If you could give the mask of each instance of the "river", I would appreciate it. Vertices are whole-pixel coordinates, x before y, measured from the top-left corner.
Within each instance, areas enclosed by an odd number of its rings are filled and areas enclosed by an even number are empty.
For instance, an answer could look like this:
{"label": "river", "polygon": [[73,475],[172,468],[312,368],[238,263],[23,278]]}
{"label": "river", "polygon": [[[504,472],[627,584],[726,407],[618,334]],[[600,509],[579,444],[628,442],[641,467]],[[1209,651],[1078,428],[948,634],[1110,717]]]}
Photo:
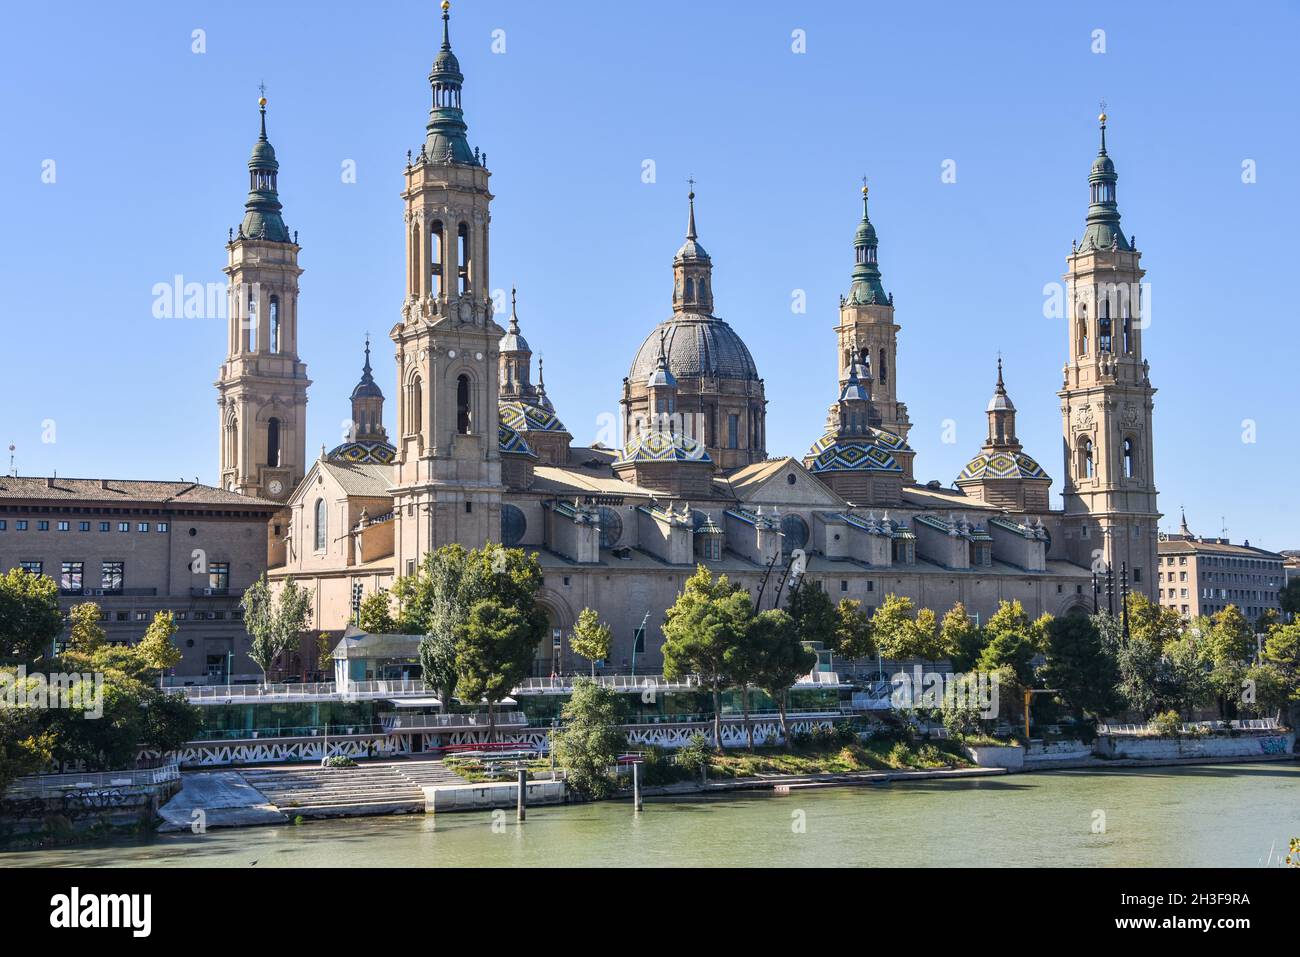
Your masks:
{"label": "river", "polygon": [[933,781],[690,800],[650,800],[638,816],[623,802],[529,809],[526,824],[516,824],[512,810],[496,819],[486,812],[319,821],[299,825],[211,831],[204,835],[160,835],[90,845],[0,854],[0,866],[240,867],[405,866],[827,866],[1262,866],[1284,857],[1289,839],[1300,835],[1300,764],[1290,762],[1082,772],[1062,771],[960,781]]}

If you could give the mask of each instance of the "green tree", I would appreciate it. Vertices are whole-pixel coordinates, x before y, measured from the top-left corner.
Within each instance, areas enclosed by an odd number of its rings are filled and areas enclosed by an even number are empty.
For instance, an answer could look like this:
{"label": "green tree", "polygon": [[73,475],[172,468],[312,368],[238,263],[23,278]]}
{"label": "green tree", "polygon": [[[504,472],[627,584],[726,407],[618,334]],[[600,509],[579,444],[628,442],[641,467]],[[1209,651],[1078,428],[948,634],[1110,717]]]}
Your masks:
{"label": "green tree", "polygon": [[474,702],[485,699],[488,707],[488,741],[495,740],[496,706],[528,675],[540,636],[534,622],[518,608],[494,598],[485,598],[473,604],[464,622],[456,627],[457,695],[464,701]]}
{"label": "green tree", "polygon": [[604,660],[609,657],[612,643],[612,633],[610,627],[601,621],[596,611],[590,608],[584,608],[580,613],[573,629],[570,639],[570,648],[573,653],[590,661],[593,680],[595,676],[595,663],[599,660]]}
{"label": "green tree", "polygon": [[1020,601],[1004,601],[986,623],[985,632],[988,640],[977,661],[979,670],[993,671],[1003,666],[1009,666],[1014,670],[1021,686],[1033,687],[1032,660],[1039,650],[1042,643],[1039,624],[1030,620]]}
{"label": "green tree", "polygon": [[1300,577],[1290,579],[1279,592],[1279,601],[1283,612],[1292,617],[1300,615]]}
{"label": "green tree", "polygon": [[1165,648],[1165,656],[1169,670],[1161,696],[1161,705],[1183,716],[1190,716],[1192,712],[1208,703],[1212,699],[1214,691],[1210,681],[1212,661],[1204,640],[1189,630],[1185,635],[1168,643]]}
{"label": "green tree", "polygon": [[831,649],[835,647],[839,622],[835,605],[824,589],[802,579],[798,586],[791,591],[787,605],[787,610],[794,624],[800,639],[805,642],[818,643],[824,648]]}
{"label": "green tree", "polygon": [[1119,682],[1120,675],[1113,659],[1104,648],[1100,633],[1093,623],[1084,615],[1071,615],[1053,620],[1048,627],[1046,661],[1041,672],[1042,679],[1047,686],[1056,690],[1076,719],[1082,720],[1087,713],[1102,718],[1118,706],[1115,688]]}
{"label": "green tree", "polygon": [[269,683],[269,673],[278,657],[299,645],[301,633],[311,619],[311,608],[314,592],[300,586],[289,576],[277,595],[272,595],[265,574],[259,580],[245,590],[241,603],[244,613],[245,629],[252,639],[249,656],[263,671],[264,683]]}
{"label": "green tree", "polygon": [[1158,650],[1162,650],[1166,644],[1179,638],[1184,628],[1184,622],[1180,615],[1172,608],[1160,605],[1149,598],[1142,592],[1134,591],[1129,593],[1127,605],[1129,620],[1130,639],[1140,639],[1146,642],[1153,643]]}
{"label": "green tree", "polygon": [[609,771],[626,745],[626,738],[621,726],[619,695],[612,689],[602,687],[592,680],[580,678],[575,680],[571,697],[562,709],[563,727],[555,736],[553,743],[557,762],[566,771],[567,785],[583,797],[593,799],[607,797],[615,791],[616,783]]}
{"label": "green tree", "polygon": [[693,673],[711,690],[713,701],[713,733],[715,746],[721,749],[721,691],[729,682],[727,652],[745,639],[753,613],[752,601],[743,586],[733,585],[724,574],[715,580],[705,565],[700,565],[665,616],[663,649],[664,675],[671,681]]}
{"label": "green tree", "polygon": [[955,672],[972,671],[985,644],[985,637],[981,629],[972,621],[964,603],[957,602],[946,612],[941,621],[939,629],[939,642],[943,656],[948,658]]}
{"label": "green tree", "polygon": [[[753,649],[755,661],[752,671],[752,679],[777,705],[782,739],[787,745],[790,741],[786,719],[789,690],[800,677],[806,674],[816,665],[817,657],[800,639],[793,621],[787,613],[778,609],[771,609],[753,617],[746,640]],[[850,610],[849,614],[866,619],[866,615],[859,608]],[[850,599],[840,603],[842,608]]]}
{"label": "green tree", "polygon": [[840,656],[852,660],[860,660],[876,657],[877,650],[872,630],[871,616],[863,607],[860,601],[845,598],[840,601],[836,609],[837,619],[835,649]]}
{"label": "green tree", "polygon": [[1256,655],[1256,641],[1252,625],[1235,605],[1230,604],[1221,611],[1212,616],[1210,629],[1207,635],[1208,649],[1212,661],[1216,664],[1227,662],[1244,663],[1254,659]]}
{"label": "green tree", "polygon": [[897,660],[920,656],[914,619],[914,606],[909,598],[892,594],[886,596],[882,604],[878,606],[871,619],[871,628],[880,652],[886,658]]}
{"label": "green tree", "polygon": [[941,642],[939,623],[935,612],[928,608],[922,608],[917,610],[913,623],[915,634],[914,640],[919,654],[915,656],[931,661],[936,661],[946,656]]}
{"label": "green tree", "polygon": [[104,617],[97,603],[91,602],[74,604],[69,610],[69,647],[83,653],[93,653],[105,644],[106,634],[100,623]]}
{"label": "green tree", "polygon": [[58,589],[53,579],[47,576],[31,574],[17,566],[0,577],[0,659],[29,664],[50,653],[54,639],[59,635],[64,626],[58,602]]}
{"label": "green tree", "polygon": [[[45,771],[53,761],[54,734],[45,727],[46,714],[34,708],[0,706],[0,797],[4,796],[8,788],[16,778]],[[1,668],[6,684],[17,681],[16,670]],[[28,682],[33,682],[35,678],[27,678]]]}
{"label": "green tree", "polygon": [[367,634],[393,634],[397,626],[391,612],[391,602],[388,593],[383,590],[377,590],[364,597],[359,608],[359,629]]}
{"label": "green tree", "polygon": [[442,703],[444,711],[451,712],[459,678],[457,668],[456,645],[454,637],[443,635],[428,635],[421,639],[419,648],[424,684],[437,695]]}
{"label": "green tree", "polygon": [[134,648],[144,666],[153,671],[161,672],[180,663],[183,657],[182,653],[172,640],[178,629],[172,611],[157,611],[141,640]]}

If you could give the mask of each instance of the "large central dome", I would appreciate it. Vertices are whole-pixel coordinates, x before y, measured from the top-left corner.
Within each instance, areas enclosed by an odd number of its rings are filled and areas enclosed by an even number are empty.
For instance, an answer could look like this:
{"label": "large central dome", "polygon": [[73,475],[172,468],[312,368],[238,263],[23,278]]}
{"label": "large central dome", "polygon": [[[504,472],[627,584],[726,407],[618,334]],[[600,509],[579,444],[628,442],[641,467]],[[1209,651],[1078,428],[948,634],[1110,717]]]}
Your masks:
{"label": "large central dome", "polygon": [[677,314],[654,329],[641,345],[632,364],[628,379],[638,383],[646,381],[656,367],[661,331],[664,336],[664,346],[669,370],[678,379],[714,378],[756,381],[759,377],[751,353],[739,335],[723,320],[699,314],[682,312]]}

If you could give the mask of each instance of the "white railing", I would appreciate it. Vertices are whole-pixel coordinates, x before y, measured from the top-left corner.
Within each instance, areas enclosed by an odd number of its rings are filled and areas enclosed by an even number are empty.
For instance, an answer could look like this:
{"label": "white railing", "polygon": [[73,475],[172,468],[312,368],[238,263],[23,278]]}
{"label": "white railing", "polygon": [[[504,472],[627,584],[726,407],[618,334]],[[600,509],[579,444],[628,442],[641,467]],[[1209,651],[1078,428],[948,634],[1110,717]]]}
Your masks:
{"label": "white railing", "polygon": [[153,786],[179,780],[180,774],[178,762],[171,762],[157,768],[99,772],[78,772],[27,776],[16,779],[3,796],[7,799],[29,798],[78,791],[128,787],[132,788]]}
{"label": "white railing", "polygon": [[[598,685],[616,690],[630,691],[647,690],[669,691],[695,689],[702,686],[698,675],[688,675],[671,681],[660,674],[636,675],[620,675],[597,675],[594,679]],[[554,692],[559,693],[572,691],[575,680],[589,676],[575,675],[571,676],[541,677],[527,678],[515,688],[513,693],[540,692]]]}
{"label": "white railing", "polygon": [[[1262,719],[1245,719],[1226,721],[1183,722],[1179,726],[1180,733],[1191,734],[1227,730],[1272,731],[1280,729],[1276,718],[1264,718]],[[1161,732],[1151,723],[1140,724],[1122,723],[1120,724],[1098,724],[1096,733],[1110,735],[1156,735]]]}
{"label": "white railing", "polygon": [[[455,714],[421,714],[381,713],[380,718],[383,726],[386,731],[471,727],[485,727],[489,724],[487,713],[475,713]],[[495,723],[498,727],[526,725],[528,720],[522,712],[514,711],[499,712],[495,717]]]}
{"label": "white railing", "polygon": [[173,689],[183,693],[188,700],[195,701],[230,699],[267,699],[310,696],[326,696],[336,693],[336,686],[332,681],[321,683],[290,683],[186,686]]}

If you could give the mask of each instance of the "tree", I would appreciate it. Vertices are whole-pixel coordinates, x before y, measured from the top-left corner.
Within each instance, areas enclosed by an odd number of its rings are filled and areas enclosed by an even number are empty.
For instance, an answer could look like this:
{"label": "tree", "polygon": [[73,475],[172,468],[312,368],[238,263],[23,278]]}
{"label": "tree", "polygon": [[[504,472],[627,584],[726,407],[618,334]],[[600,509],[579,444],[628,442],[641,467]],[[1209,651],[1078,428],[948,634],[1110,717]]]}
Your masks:
{"label": "tree", "polygon": [[913,618],[913,603],[906,597],[889,594],[872,615],[871,627],[881,654],[885,657],[894,660],[918,656],[917,635]]}
{"label": "tree", "polygon": [[50,651],[54,640],[62,630],[63,622],[58,602],[58,589],[53,579],[47,576],[31,574],[18,566],[0,577],[0,660],[9,660],[18,663],[32,663]]}
{"label": "tree", "polygon": [[1162,705],[1185,716],[1204,705],[1211,699],[1213,691],[1209,676],[1211,661],[1203,639],[1189,631],[1184,636],[1169,643],[1165,648],[1165,656],[1169,670],[1161,695]]}
{"label": "tree", "polygon": [[977,667],[981,670],[993,671],[1003,666],[1009,666],[1015,671],[1020,684],[1026,687],[1033,687],[1032,660],[1039,650],[1041,643],[1039,623],[1030,621],[1019,600],[1009,601],[1000,601],[999,608],[986,622],[985,630],[988,640],[977,661]]}
{"label": "tree", "polygon": [[1283,612],[1292,617],[1300,614],[1300,577],[1290,579],[1279,592],[1279,601]]}
{"label": "tree", "polygon": [[664,676],[671,681],[695,672],[712,692],[714,745],[721,749],[721,690],[729,681],[727,652],[745,639],[753,613],[752,601],[743,586],[734,585],[723,575],[714,580],[707,567],[701,564],[665,615],[663,648]]}
{"label": "tree", "polygon": [[69,610],[69,647],[82,653],[91,654],[103,646],[106,640],[106,634],[100,623],[103,618],[102,612],[97,603],[91,602],[74,604]]}
{"label": "tree", "polygon": [[1257,618],[1254,624],[1254,631],[1258,634],[1267,634],[1274,626],[1282,623],[1282,619],[1281,615],[1277,609],[1269,608],[1265,608]]}
{"label": "tree", "polygon": [[863,607],[860,601],[845,598],[841,600],[836,609],[837,620],[835,649],[840,656],[852,660],[868,659],[877,656],[877,650],[872,630],[871,616]]}
{"label": "tree", "polygon": [[456,627],[456,658],[458,677],[457,696],[466,701],[486,700],[488,709],[488,741],[495,740],[496,705],[512,691],[528,674],[539,637],[528,617],[516,607],[493,598],[485,598],[473,605],[465,621]]}
{"label": "tree", "polygon": [[812,643],[819,643],[821,647],[829,649],[835,646],[839,621],[834,604],[823,588],[803,580],[790,592],[787,609],[801,641]]}
{"label": "tree", "polygon": [[616,782],[608,772],[626,746],[626,736],[621,727],[619,695],[613,689],[601,687],[594,680],[580,678],[575,681],[570,699],[562,708],[563,727],[556,735],[553,743],[557,762],[566,772],[568,786],[584,797],[592,799],[607,797],[615,790]]}
{"label": "tree", "polygon": [[1256,642],[1253,629],[1250,623],[1235,605],[1230,604],[1211,617],[1211,626],[1207,635],[1209,655],[1214,663],[1229,662],[1243,663],[1252,660],[1256,655]]}
{"label": "tree", "polygon": [[269,683],[269,672],[279,656],[295,647],[311,616],[311,605],[314,593],[297,585],[291,577],[287,578],[278,595],[273,596],[264,574],[259,580],[245,590],[241,603],[244,613],[245,629],[252,639],[249,656],[263,671],[264,683]]}
{"label": "tree", "polygon": [[917,611],[913,622],[915,646],[918,652],[917,656],[932,662],[944,657],[944,651],[940,642],[939,631],[939,623],[935,612],[928,608],[922,608]]}
{"label": "tree", "polygon": [[421,641],[419,647],[424,684],[437,695],[442,703],[444,711],[450,712],[453,708],[453,699],[456,693],[459,676],[457,671],[456,644],[454,637],[441,635],[426,635]]}
{"label": "tree", "polygon": [[359,608],[359,629],[368,634],[393,634],[396,629],[396,624],[391,612],[389,593],[383,590],[377,590],[366,596],[362,601]]}
{"label": "tree", "polygon": [[1270,632],[1265,642],[1260,661],[1264,666],[1274,669],[1280,677],[1288,701],[1293,705],[1300,702],[1300,622],[1287,625],[1276,625]]}
{"label": "tree", "polygon": [[570,638],[570,648],[574,654],[590,660],[593,680],[595,676],[595,661],[607,659],[611,653],[612,633],[610,627],[601,621],[596,611],[585,607],[579,615]]}
{"label": "tree", "polygon": [[1093,623],[1084,615],[1071,615],[1051,621],[1047,629],[1047,644],[1046,661],[1041,671],[1042,678],[1047,686],[1056,690],[1076,719],[1082,720],[1087,712],[1101,718],[1117,707],[1116,686],[1121,678],[1114,661],[1104,648],[1100,633]]}
{"label": "tree", "polygon": [[[800,639],[793,621],[787,613],[774,608],[754,616],[746,639],[753,649],[755,659],[751,679],[777,704],[782,740],[788,744],[789,738],[786,715],[789,690],[798,679],[809,672],[816,665],[817,657]],[[859,608],[853,608],[848,614],[865,620],[866,616]],[[841,610],[850,599],[841,602]]]}
{"label": "tree", "polygon": [[[54,735],[44,727],[46,713],[33,708],[0,706],[0,798],[15,779],[22,776],[39,773],[49,766],[53,758]],[[17,680],[16,671],[4,670],[6,684]],[[37,679],[27,678],[29,682]]]}
{"label": "tree", "polygon": [[981,629],[972,621],[963,603],[957,602],[945,614],[939,626],[939,642],[943,655],[948,658],[954,670],[958,672],[972,671],[985,643],[985,637]]}
{"label": "tree", "polygon": [[135,648],[136,653],[150,670],[161,672],[180,663],[183,656],[181,651],[172,640],[178,629],[172,611],[157,611],[145,634]]}

